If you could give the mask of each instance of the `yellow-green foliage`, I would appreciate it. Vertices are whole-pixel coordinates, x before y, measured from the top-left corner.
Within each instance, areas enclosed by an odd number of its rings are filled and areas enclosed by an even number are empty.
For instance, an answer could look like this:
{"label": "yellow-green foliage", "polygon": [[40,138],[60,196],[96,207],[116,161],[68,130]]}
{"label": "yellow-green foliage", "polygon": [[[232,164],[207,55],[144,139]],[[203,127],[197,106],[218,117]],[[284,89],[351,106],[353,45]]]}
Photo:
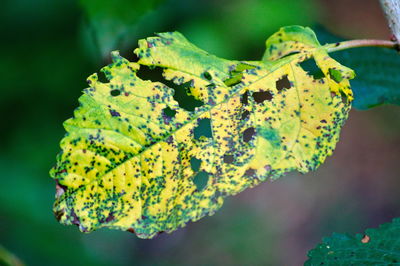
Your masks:
{"label": "yellow-green foliage", "polygon": [[[316,169],[333,150],[338,139],[340,130],[347,117],[353,97],[348,82],[354,75],[353,71],[341,65],[328,56],[326,49],[319,44],[313,32],[307,28],[293,26],[283,28],[267,40],[265,57],[260,61],[235,61],[222,59],[209,54],[190,43],[179,32],[165,33],[140,41],[135,53],[139,58],[138,62],[129,62],[116,52],[112,53],[113,63],[102,69],[109,81],[105,83],[99,81],[95,73],[88,80],[90,86],[80,99],[81,105],[64,125],[67,133],[61,143],[62,151],[57,159],[57,165],[51,170],[51,175],[57,182],[57,191],[54,211],[62,224],[78,224],[81,231],[87,232],[103,227],[133,231],[141,238],[150,238],[163,231],[171,232],[191,221],[195,221],[206,215],[210,215],[220,208],[226,196],[235,194],[270,178],[275,179],[287,172],[296,170],[303,173]],[[192,111],[184,109],[174,98],[174,90],[163,83],[140,79],[136,74],[142,66],[162,67],[164,79],[173,81],[177,85],[184,84],[190,87],[190,94],[203,103]],[[322,78],[316,79],[303,70],[300,63],[312,57],[324,74]],[[196,136],[197,126],[203,123],[210,123],[211,135]],[[197,187],[194,180],[199,177],[209,176],[205,188]],[[194,167],[193,160],[201,161],[200,166]]]}

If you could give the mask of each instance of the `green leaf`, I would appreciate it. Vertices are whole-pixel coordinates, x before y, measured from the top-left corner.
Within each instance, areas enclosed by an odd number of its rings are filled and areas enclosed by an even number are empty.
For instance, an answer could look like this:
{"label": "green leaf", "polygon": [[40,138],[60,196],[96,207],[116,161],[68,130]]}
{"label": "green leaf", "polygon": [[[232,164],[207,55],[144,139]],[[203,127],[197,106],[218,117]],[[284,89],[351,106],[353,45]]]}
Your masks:
{"label": "green leaf", "polygon": [[[191,221],[195,221],[218,210],[226,196],[235,194],[270,178],[275,179],[290,171],[308,172],[317,168],[334,149],[342,126],[348,115],[352,98],[349,81],[355,74],[328,56],[326,49],[320,46],[313,32],[307,28],[294,26],[283,28],[267,40],[266,53],[262,61],[235,61],[218,58],[196,47],[177,32],[165,33],[139,41],[139,46],[135,51],[140,61],[131,63],[116,52],[112,53],[113,63],[102,69],[109,82],[100,82],[96,73],[88,78],[90,86],[80,99],[81,106],[76,110],[73,117],[64,123],[67,133],[61,143],[62,151],[50,175],[58,181],[54,211],[62,224],[77,224],[81,231],[87,232],[103,227],[133,231],[141,238],[150,238],[163,231],[171,232]],[[300,62],[314,59],[325,76],[316,79],[303,70]],[[187,104],[191,97],[201,104],[191,110]],[[335,68],[341,80],[332,79],[328,73]],[[154,80],[154,74],[161,70],[163,75]],[[146,72],[147,67],[151,68],[150,75]]]}
{"label": "green leaf", "polygon": [[0,246],[0,264],[6,266],[22,266],[24,265],[19,258],[18,258],[7,250],[1,245]]}
{"label": "green leaf", "polygon": [[398,265],[400,262],[400,244],[399,240],[400,236],[400,218],[396,218],[390,223],[383,224],[379,228],[367,229],[364,235],[362,234],[356,234],[355,236],[339,234],[335,233],[330,237],[323,239],[323,243],[318,245],[315,249],[311,250],[308,255],[309,259],[304,265]]}
{"label": "green leaf", "polygon": [[[400,57],[399,53],[392,49],[373,47],[363,47],[355,49],[341,51],[331,54],[332,57],[344,64],[354,69],[357,73],[357,78],[352,83],[352,88],[354,92],[355,98],[353,105],[356,109],[365,110],[383,104],[393,104],[400,105],[400,75],[398,74],[400,67]],[[343,40],[321,29],[317,31],[320,38],[321,42],[338,42]]]}
{"label": "green leaf", "polygon": [[127,35],[138,20],[162,2],[162,0],[116,0],[112,1],[102,0],[80,0],[80,3],[87,15],[92,38],[99,51],[102,56],[106,55],[120,44],[121,40]]}

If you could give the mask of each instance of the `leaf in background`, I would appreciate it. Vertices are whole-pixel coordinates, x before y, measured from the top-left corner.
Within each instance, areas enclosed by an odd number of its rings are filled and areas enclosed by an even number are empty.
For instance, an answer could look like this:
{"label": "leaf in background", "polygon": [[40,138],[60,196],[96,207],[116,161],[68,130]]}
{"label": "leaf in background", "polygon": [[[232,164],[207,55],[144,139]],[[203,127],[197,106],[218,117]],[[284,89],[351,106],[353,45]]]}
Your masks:
{"label": "leaf in background", "polygon": [[323,243],[318,245],[315,249],[311,250],[308,255],[309,259],[304,265],[391,265],[398,265],[400,262],[400,244],[399,240],[400,236],[400,219],[396,218],[390,223],[383,224],[379,228],[367,229],[364,235],[360,234],[356,234],[355,236],[339,234],[335,233],[330,237],[323,239]]}
{"label": "leaf in background", "polygon": [[[212,214],[221,207],[224,198],[271,178],[275,179],[287,172],[296,170],[303,173],[316,169],[333,150],[339,137],[340,130],[347,117],[352,96],[348,80],[354,77],[353,71],[341,65],[329,57],[324,47],[320,46],[313,32],[308,28],[294,26],[283,28],[267,40],[266,52],[263,61],[230,61],[213,56],[191,44],[180,33],[162,33],[157,36],[141,40],[135,52],[139,58],[139,62],[129,62],[116,52],[112,53],[113,63],[102,69],[109,82],[100,82],[96,73],[88,78],[90,88],[86,89],[80,100],[81,105],[64,125],[68,133],[61,142],[62,151],[50,175],[58,181],[54,211],[62,224],[77,224],[81,231],[87,232],[103,227],[133,231],[141,238],[150,238],[163,231],[171,232],[187,223]],[[300,64],[306,60],[314,60],[324,75],[317,79],[308,74]],[[150,80],[144,71],[147,66],[160,74],[159,79]],[[196,102],[197,106],[188,105],[189,100]],[[329,74],[336,70],[334,78]]]}
{"label": "leaf in background", "polygon": [[160,4],[163,0],[118,0],[112,1],[100,0],[80,0],[80,4],[86,12],[88,19],[90,29],[91,27],[93,41],[99,50],[101,55],[105,56],[116,47],[121,40],[129,31],[140,18]]}
{"label": "leaf in background", "polygon": [[0,265],[9,266],[22,266],[24,265],[19,258],[18,258],[13,254],[0,245]]}
{"label": "leaf in background", "polygon": [[[375,106],[383,104],[395,104],[400,105],[400,77],[399,73],[400,65],[400,57],[399,53],[392,49],[373,47],[362,47],[362,48],[340,51],[332,54],[332,57],[355,70],[357,73],[357,78],[352,81],[352,87],[355,97],[353,104],[355,108],[362,110],[368,109]],[[342,41],[342,39],[336,37],[322,29],[317,31],[321,43],[328,42],[330,43]]]}

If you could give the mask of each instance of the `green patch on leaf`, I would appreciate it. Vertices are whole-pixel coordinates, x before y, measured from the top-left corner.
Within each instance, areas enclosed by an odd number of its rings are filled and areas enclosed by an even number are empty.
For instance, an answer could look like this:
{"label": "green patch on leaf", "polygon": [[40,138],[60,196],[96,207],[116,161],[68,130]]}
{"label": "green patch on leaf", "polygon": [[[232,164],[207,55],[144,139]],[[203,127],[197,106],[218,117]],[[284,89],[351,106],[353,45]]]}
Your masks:
{"label": "green patch on leaf", "polygon": [[396,218],[390,223],[383,224],[379,228],[367,229],[365,234],[357,234],[354,236],[334,233],[331,237],[323,239],[323,243],[318,245],[315,249],[311,250],[308,255],[309,259],[304,265],[398,265],[400,262],[400,244],[399,240],[400,236],[400,219]]}
{"label": "green patch on leaf", "polygon": [[[61,223],[78,225],[81,231],[88,232],[104,227],[135,232],[140,238],[152,238],[160,232],[172,232],[187,223],[215,213],[222,205],[226,196],[233,195],[268,179],[275,179],[290,171],[305,173],[318,167],[333,151],[351,106],[352,96],[349,79],[354,77],[354,73],[328,56],[326,49],[320,45],[311,29],[296,26],[283,28],[267,40],[266,53],[262,61],[236,61],[219,58],[198,48],[177,32],[162,33],[140,41],[135,53],[139,58],[138,62],[130,62],[116,52],[112,52],[113,63],[102,69],[109,82],[100,82],[96,73],[88,78],[89,86],[79,100],[81,105],[74,111],[74,117],[64,123],[67,133],[61,142],[62,151],[57,158],[57,164],[51,171],[51,176],[58,182],[54,212]],[[325,76],[317,80],[302,68],[301,62],[312,58]],[[173,97],[180,93],[189,94],[201,103],[192,109],[183,108],[184,97]],[[155,80],[141,78],[143,68],[162,69],[162,76]],[[330,69],[336,69],[343,79],[339,80],[329,75]]]}

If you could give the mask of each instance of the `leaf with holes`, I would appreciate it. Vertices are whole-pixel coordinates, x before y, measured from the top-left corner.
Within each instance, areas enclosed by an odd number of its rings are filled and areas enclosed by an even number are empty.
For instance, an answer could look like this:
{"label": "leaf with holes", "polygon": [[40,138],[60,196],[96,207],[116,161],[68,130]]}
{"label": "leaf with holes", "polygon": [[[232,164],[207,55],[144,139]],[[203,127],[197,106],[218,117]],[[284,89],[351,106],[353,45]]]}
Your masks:
{"label": "leaf with holes", "polygon": [[[109,82],[100,82],[96,73],[88,78],[90,88],[86,89],[80,100],[81,105],[64,125],[67,133],[61,143],[62,151],[50,175],[58,182],[54,212],[62,224],[77,224],[81,231],[87,232],[103,227],[133,231],[141,238],[150,238],[163,231],[171,232],[191,221],[195,221],[218,210],[226,196],[235,194],[270,178],[275,179],[287,172],[296,170],[303,173],[316,169],[334,149],[341,128],[347,117],[352,97],[348,81],[354,76],[353,71],[341,65],[329,57],[324,47],[320,46],[313,32],[307,28],[294,26],[283,28],[267,40],[266,53],[262,61],[235,61],[218,58],[196,47],[177,32],[165,33],[140,41],[135,53],[139,58],[138,62],[129,62],[116,52],[112,53],[113,63],[102,69]],[[312,59],[324,75],[316,78],[304,71],[300,63]]]}
{"label": "leaf with holes", "polygon": [[364,235],[362,234],[356,234],[355,236],[339,234],[334,234],[330,237],[324,239],[322,244],[320,244],[308,253],[309,259],[304,265],[398,265],[400,262],[400,242],[398,241],[400,237],[400,219],[396,218],[390,223],[383,224],[379,228],[367,229]]}

